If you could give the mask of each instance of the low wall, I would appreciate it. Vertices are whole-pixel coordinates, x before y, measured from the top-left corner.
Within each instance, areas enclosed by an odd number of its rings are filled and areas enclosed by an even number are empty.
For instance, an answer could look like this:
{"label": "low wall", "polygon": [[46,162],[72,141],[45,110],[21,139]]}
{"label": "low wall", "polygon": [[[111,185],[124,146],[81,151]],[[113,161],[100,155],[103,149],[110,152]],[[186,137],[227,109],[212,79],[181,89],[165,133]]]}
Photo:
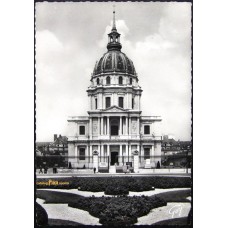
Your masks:
{"label": "low wall", "polygon": [[172,173],[181,174],[181,173],[185,174],[187,173],[191,173],[191,169],[188,169],[188,171],[185,169],[180,169],[182,168],[176,169],[177,168],[172,168],[170,169],[139,169],[139,173],[143,173],[141,174],[146,173],[144,174],[153,173],[159,173],[163,174],[164,173],[169,173],[167,174]]}

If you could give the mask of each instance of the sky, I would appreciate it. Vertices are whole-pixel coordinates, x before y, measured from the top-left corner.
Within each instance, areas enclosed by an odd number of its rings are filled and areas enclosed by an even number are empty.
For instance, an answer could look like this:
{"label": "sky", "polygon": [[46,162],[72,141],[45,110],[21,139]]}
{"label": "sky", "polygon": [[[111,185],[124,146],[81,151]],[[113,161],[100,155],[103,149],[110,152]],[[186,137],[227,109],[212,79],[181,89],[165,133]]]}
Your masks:
{"label": "sky", "polygon": [[[111,31],[112,21],[113,2],[67,2],[55,3],[42,2],[36,4],[36,20],[35,24],[36,36],[35,55],[36,62],[35,66],[36,70],[36,141],[53,141],[53,134],[67,135],[67,116],[86,116],[88,109],[88,99],[86,90],[90,84],[90,80],[95,64],[107,50],[106,47],[108,40],[107,34]],[[168,134],[174,135],[175,139],[186,140],[191,140],[191,10],[191,3],[165,2],[115,2],[116,20],[116,27],[121,36],[122,51],[133,61],[139,80],[139,84],[143,90],[141,99],[142,115],[160,115],[162,119],[161,131],[163,135]]]}

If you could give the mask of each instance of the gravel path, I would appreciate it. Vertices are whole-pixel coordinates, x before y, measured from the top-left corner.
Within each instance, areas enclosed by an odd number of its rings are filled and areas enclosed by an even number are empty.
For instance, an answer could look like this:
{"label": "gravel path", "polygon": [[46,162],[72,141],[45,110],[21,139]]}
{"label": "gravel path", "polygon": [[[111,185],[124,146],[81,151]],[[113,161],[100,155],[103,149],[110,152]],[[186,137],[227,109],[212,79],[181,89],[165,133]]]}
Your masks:
{"label": "gravel path", "polygon": [[68,207],[68,205],[66,204],[44,204],[45,200],[44,200],[37,198],[37,203],[39,203],[46,211],[48,215],[48,218],[53,219],[59,219],[71,221],[86,225],[102,225],[99,223],[99,219],[90,215],[87,211],[84,211],[79,209]]}
{"label": "gravel path", "polygon": [[[39,190],[43,190],[54,191],[58,192],[71,193],[79,195],[86,197],[90,197],[94,195],[96,197],[100,197],[105,196],[107,197],[112,195],[105,195],[104,192],[94,192],[84,191],[80,191],[77,189],[43,189],[37,189]],[[191,188],[172,188],[170,189],[157,189],[149,191],[137,192],[129,192],[129,195],[127,196],[139,196],[143,195],[146,196],[150,196],[161,193],[174,191],[181,190],[187,190]]]}
{"label": "gravel path", "polygon": [[191,204],[189,203],[167,203],[167,206],[156,208],[151,210],[149,214],[145,216],[138,218],[138,222],[134,225],[151,225],[157,222],[174,218],[178,218],[187,217],[191,207]]}

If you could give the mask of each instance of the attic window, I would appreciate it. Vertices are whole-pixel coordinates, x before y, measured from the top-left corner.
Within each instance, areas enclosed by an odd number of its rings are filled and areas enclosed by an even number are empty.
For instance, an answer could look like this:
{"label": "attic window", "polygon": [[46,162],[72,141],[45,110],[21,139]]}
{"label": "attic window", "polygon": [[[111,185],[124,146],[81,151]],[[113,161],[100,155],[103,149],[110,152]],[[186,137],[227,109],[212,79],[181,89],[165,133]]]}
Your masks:
{"label": "attic window", "polygon": [[106,99],[106,108],[109,108],[111,105],[111,101],[110,97],[106,97],[105,101]]}
{"label": "attic window", "polygon": [[123,108],[123,97],[119,97],[119,107]]}
{"label": "attic window", "polygon": [[81,135],[85,135],[85,126],[80,126],[79,129],[79,134]]}
{"label": "attic window", "polygon": [[150,134],[150,126],[149,125],[145,125],[144,128],[144,134]]}

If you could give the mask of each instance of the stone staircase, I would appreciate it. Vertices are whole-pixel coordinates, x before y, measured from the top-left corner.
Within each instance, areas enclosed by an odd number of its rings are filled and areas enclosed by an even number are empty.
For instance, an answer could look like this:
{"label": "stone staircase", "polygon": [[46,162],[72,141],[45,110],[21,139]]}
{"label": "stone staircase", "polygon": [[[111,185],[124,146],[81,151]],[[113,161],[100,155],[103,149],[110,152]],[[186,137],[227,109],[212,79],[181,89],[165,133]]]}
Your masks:
{"label": "stone staircase", "polygon": [[109,169],[109,173],[114,174],[116,173],[116,168],[113,164],[113,166],[110,166]]}

